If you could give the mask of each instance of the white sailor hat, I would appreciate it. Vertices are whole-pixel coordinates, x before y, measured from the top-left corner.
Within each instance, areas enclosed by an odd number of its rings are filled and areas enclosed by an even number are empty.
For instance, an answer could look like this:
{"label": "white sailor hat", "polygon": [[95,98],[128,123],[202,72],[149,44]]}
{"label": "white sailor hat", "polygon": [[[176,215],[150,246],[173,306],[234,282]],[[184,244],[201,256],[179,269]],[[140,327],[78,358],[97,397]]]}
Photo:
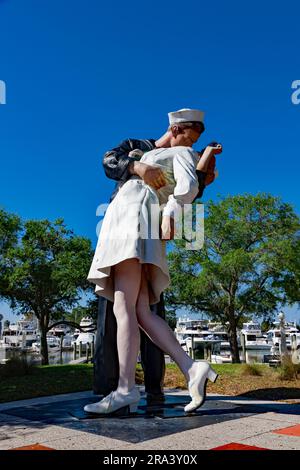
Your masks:
{"label": "white sailor hat", "polygon": [[186,108],[176,111],[168,113],[169,120],[169,124],[172,125],[187,122],[200,122],[204,124],[204,112],[199,110],[193,109]]}

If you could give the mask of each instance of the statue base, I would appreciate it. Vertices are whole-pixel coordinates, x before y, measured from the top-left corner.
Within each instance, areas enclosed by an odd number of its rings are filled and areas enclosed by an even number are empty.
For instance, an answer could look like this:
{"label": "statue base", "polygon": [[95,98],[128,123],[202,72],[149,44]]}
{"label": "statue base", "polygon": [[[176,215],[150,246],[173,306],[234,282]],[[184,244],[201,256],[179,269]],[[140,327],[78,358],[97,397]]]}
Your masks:
{"label": "statue base", "polygon": [[[133,413],[128,413],[128,407],[122,408],[113,413],[109,414],[87,413],[83,409],[72,410],[70,414],[80,420],[92,419],[107,418],[111,417],[118,418],[134,418],[138,417],[151,418],[158,417],[163,419],[170,418],[187,416],[190,415],[184,412],[184,407],[190,400],[189,396],[165,395],[164,401],[157,403],[148,403],[146,397],[142,397],[138,406],[137,412]],[[95,402],[99,401],[99,396],[93,400]],[[92,403],[90,399],[88,403]],[[196,412],[192,414],[198,413]]]}

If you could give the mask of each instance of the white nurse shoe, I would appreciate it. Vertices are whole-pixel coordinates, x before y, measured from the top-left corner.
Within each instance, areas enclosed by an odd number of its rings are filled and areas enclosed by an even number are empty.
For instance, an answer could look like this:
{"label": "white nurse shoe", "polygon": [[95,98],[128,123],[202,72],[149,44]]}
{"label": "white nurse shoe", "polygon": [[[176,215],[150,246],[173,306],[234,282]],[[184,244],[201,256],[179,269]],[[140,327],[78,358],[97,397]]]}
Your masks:
{"label": "white nurse shoe", "polygon": [[113,391],[97,403],[89,404],[84,407],[84,411],[89,413],[104,414],[109,414],[114,412],[120,409],[120,408],[127,407],[127,411],[132,412],[136,412],[137,408],[140,398],[140,393],[137,387],[133,387],[130,392],[126,393],[121,393],[117,391]]}
{"label": "white nurse shoe", "polygon": [[212,382],[216,382],[218,375],[210,366],[207,362],[198,362],[197,365],[198,370],[196,375],[194,379],[188,382],[188,389],[192,400],[189,404],[185,406],[184,411],[187,412],[191,412],[195,410],[201,406],[204,402],[206,397],[206,387],[208,379]]}

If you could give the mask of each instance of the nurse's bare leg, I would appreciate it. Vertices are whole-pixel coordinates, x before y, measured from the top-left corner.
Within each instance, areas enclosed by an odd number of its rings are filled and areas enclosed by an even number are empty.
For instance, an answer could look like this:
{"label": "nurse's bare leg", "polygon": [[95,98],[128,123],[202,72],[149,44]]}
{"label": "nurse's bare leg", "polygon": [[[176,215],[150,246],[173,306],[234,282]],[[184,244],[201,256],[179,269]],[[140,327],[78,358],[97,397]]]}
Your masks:
{"label": "nurse's bare leg", "polygon": [[122,393],[126,393],[134,387],[135,383],[135,375],[136,365],[140,344],[140,334],[136,314],[136,304],[139,292],[141,280],[141,265],[137,259],[128,259],[114,266],[114,312],[117,322],[117,343],[119,362],[119,380],[117,390]]}

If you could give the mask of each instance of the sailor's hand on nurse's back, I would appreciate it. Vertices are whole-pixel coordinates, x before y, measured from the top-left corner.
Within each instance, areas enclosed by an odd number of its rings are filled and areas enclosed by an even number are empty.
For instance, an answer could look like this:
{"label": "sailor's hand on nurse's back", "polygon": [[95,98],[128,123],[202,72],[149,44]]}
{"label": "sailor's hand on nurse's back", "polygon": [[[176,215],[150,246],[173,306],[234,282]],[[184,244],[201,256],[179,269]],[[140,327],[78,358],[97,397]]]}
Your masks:
{"label": "sailor's hand on nurse's back", "polygon": [[130,151],[128,155],[130,157],[134,158],[138,160],[143,156],[144,152],[140,149],[135,149],[131,151]]}
{"label": "sailor's hand on nurse's back", "polygon": [[134,161],[131,165],[131,173],[137,175],[144,180],[145,183],[151,186],[157,190],[166,185],[166,180],[162,170],[160,168],[153,166],[140,162]]}
{"label": "sailor's hand on nurse's back", "polygon": [[174,239],[174,219],[171,217],[166,215],[162,217],[161,230],[161,239],[166,240],[170,240]]}

